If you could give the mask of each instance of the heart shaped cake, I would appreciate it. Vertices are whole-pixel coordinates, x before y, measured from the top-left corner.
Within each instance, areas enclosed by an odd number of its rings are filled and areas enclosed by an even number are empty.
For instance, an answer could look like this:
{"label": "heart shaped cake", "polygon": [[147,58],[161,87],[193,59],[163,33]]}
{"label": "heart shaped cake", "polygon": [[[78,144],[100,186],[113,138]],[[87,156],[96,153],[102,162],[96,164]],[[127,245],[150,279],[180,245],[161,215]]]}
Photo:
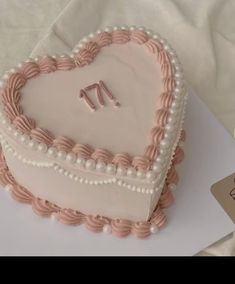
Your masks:
{"label": "heart shaped cake", "polygon": [[55,55],[30,58],[4,74],[1,82],[0,137],[1,141],[0,182],[10,191],[13,198],[21,202],[30,203],[37,214],[47,217],[52,216],[65,224],[76,225],[84,224],[89,229],[95,232],[103,231],[123,237],[131,233],[140,238],[144,238],[155,232],[166,223],[166,217],[163,210],[173,202],[172,192],[179,181],[175,166],[183,160],[184,153],[182,148],[186,133],[182,130],[186,98],[186,93],[181,66],[175,52],[163,38],[142,27],[124,27],[108,28],[101,30],[82,39],[71,55]]}

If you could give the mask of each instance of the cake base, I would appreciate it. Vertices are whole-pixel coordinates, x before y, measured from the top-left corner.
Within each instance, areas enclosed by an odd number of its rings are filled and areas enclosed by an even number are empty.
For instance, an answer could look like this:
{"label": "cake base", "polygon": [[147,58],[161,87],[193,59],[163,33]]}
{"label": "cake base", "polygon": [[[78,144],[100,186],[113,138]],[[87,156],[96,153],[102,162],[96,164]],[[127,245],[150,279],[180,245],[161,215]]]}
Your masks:
{"label": "cake base", "polygon": [[[86,215],[79,211],[66,208],[61,208],[55,204],[51,203],[50,201],[44,200],[39,197],[34,196],[29,190],[21,186],[15,179],[9,170],[2,150],[0,148],[0,183],[4,186],[6,190],[9,190],[13,199],[19,202],[31,204],[33,211],[38,215],[44,217],[51,217],[56,219],[62,223],[68,225],[73,225],[75,226],[84,224],[89,231],[111,233],[119,237],[124,237],[132,234],[141,239],[148,237],[151,233],[155,233],[166,224],[167,218],[162,209],[169,207],[173,202],[173,196],[171,192],[171,186],[166,182],[164,189],[161,195],[160,200],[150,219],[146,222],[141,221],[139,222],[133,222],[128,220],[118,219],[112,219],[101,216]],[[168,174],[170,174],[175,166],[174,161]],[[176,164],[182,161],[175,160]],[[174,173],[176,174],[175,168]]]}

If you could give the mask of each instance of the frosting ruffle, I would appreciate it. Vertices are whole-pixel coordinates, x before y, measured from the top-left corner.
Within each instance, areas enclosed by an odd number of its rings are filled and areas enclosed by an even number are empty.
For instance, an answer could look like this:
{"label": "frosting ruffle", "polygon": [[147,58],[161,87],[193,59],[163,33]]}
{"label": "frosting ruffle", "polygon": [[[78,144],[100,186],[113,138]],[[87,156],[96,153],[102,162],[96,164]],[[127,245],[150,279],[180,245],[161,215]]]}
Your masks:
{"label": "frosting ruffle", "polygon": [[[0,147],[0,181],[3,186],[10,184],[12,185],[11,194],[12,198],[20,202],[27,203],[31,203],[33,211],[37,214],[43,217],[49,217],[53,214],[55,214],[57,220],[64,224],[71,225],[79,225],[84,224],[90,230],[94,232],[101,232],[105,225],[109,225],[113,234],[119,237],[125,237],[132,233],[138,238],[143,239],[149,236],[151,232],[151,225],[153,224],[160,228],[166,225],[167,219],[161,208],[169,207],[173,201],[173,197],[166,184],[159,199],[158,205],[154,211],[149,221],[139,222],[132,222],[128,220],[118,219],[112,219],[100,216],[85,215],[78,211],[70,209],[63,209],[56,205],[46,200],[35,197],[26,189],[18,184],[10,173],[3,154]],[[173,173],[175,170],[174,166],[172,166]]]}

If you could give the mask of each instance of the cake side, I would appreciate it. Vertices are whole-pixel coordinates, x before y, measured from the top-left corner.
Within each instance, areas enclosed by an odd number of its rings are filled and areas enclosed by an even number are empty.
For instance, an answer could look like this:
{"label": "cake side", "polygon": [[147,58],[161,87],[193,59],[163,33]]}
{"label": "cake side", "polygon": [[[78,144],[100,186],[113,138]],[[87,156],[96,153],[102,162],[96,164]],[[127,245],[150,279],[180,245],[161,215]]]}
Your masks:
{"label": "cake side", "polygon": [[[141,221],[134,222],[129,220],[117,218],[113,219],[97,215],[87,215],[77,210],[73,210],[70,208],[62,208],[46,200],[35,196],[28,190],[18,183],[12,175],[7,165],[3,153],[0,148],[0,183],[4,186],[7,191],[10,191],[12,198],[21,203],[28,203],[32,205],[32,208],[35,213],[43,217],[48,217],[55,218],[63,224],[76,226],[83,224],[90,230],[94,232],[98,232],[111,233],[119,237],[125,237],[131,233],[142,239],[147,237],[151,234],[154,234],[165,225],[167,220],[163,210],[171,205],[173,201],[173,197],[171,191],[175,189],[175,187],[178,182],[178,176],[175,167],[178,164],[183,160],[184,154],[182,149],[185,139],[185,132],[182,130],[180,141],[175,153],[172,165],[167,177],[164,189],[161,194],[159,203],[154,209],[152,214],[148,221]],[[6,147],[5,143],[2,145]]]}

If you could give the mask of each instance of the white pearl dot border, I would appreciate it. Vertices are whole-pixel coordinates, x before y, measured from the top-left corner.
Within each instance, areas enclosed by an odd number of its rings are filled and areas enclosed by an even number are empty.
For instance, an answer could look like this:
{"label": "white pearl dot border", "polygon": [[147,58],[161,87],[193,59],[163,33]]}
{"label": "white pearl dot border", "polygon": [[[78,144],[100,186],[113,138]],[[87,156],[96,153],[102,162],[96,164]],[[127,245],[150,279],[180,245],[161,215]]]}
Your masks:
{"label": "white pearl dot border", "polygon": [[10,146],[6,140],[2,139],[2,137],[0,134],[0,140],[1,144],[5,151],[9,152],[10,153],[24,164],[40,168],[52,168],[58,173],[67,177],[72,180],[81,184],[85,184],[93,186],[98,186],[105,185],[114,184],[132,191],[135,191],[139,193],[150,194],[154,194],[155,190],[153,188],[149,188],[133,185],[130,183],[124,181],[115,177],[104,179],[97,179],[99,180],[90,179],[83,177],[77,175],[55,163],[43,162],[37,162],[33,160],[24,157],[20,154],[19,154]]}

